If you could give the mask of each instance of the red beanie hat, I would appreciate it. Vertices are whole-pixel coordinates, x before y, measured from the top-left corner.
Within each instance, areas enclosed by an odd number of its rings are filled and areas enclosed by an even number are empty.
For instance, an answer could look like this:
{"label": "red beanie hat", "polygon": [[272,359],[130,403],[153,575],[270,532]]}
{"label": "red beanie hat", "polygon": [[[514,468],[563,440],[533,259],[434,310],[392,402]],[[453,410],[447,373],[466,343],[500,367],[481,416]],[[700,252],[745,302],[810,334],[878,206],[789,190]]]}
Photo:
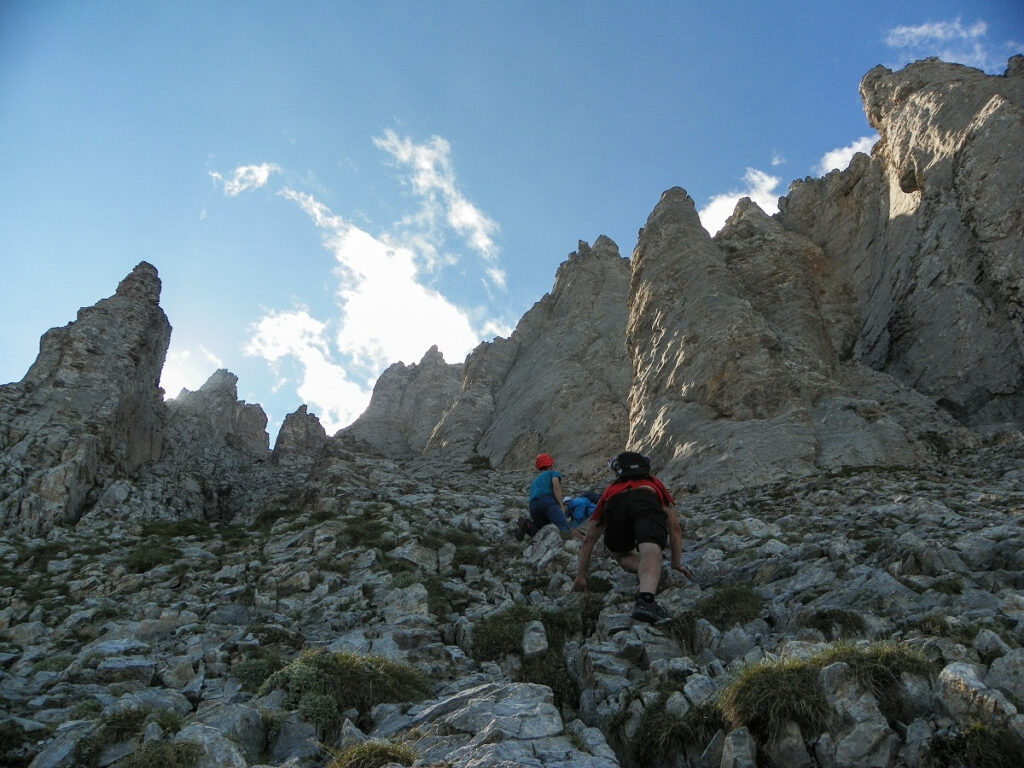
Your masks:
{"label": "red beanie hat", "polygon": [[553,467],[553,461],[550,455],[542,453],[535,458],[535,469],[540,470]]}

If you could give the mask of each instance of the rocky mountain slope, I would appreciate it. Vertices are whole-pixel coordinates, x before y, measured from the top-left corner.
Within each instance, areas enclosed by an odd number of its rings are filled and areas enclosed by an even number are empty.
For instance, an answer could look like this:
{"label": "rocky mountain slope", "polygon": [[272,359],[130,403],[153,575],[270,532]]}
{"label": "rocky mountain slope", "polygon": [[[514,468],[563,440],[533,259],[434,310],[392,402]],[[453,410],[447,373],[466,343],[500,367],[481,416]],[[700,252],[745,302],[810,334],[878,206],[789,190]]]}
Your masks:
{"label": "rocky mountain slope", "polygon": [[[703,230],[685,190],[667,190],[647,220],[630,260],[607,237],[580,244],[509,338],[482,344],[462,363],[448,363],[432,348],[417,365],[395,365],[381,376],[366,414],[333,437],[304,406],[286,418],[271,451],[263,409],[238,400],[235,375],[218,370],[201,389],[164,401],[157,385],[170,334],[155,267],[142,262],[110,296],[42,338],[39,357],[23,380],[0,390],[0,763],[13,766],[348,766],[392,763],[428,766],[916,766],[1024,765],[1024,414],[1022,333],[1024,58],[1014,56],[1002,78],[929,59],[895,73],[877,67],[864,78],[860,91],[881,142],[846,171],[794,183],[774,218],[745,200],[714,239]],[[579,543],[549,527],[522,544],[510,536],[539,449],[555,454],[571,493],[604,483],[603,457],[627,446],[652,452],[659,475],[677,492],[693,580],[665,571],[659,596],[674,621],[654,628],[628,617],[636,581],[599,552],[588,594],[570,592]]]}

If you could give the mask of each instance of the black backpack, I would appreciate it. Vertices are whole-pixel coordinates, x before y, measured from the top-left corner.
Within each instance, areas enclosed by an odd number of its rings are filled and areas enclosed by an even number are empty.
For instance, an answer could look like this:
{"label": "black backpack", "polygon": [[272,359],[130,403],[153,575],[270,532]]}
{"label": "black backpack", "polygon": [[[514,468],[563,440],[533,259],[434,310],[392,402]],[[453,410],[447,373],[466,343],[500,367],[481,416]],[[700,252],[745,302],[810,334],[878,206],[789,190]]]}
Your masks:
{"label": "black backpack", "polygon": [[650,470],[651,464],[650,457],[636,452],[625,451],[621,453],[613,459],[610,465],[619,480],[646,477],[650,476]]}

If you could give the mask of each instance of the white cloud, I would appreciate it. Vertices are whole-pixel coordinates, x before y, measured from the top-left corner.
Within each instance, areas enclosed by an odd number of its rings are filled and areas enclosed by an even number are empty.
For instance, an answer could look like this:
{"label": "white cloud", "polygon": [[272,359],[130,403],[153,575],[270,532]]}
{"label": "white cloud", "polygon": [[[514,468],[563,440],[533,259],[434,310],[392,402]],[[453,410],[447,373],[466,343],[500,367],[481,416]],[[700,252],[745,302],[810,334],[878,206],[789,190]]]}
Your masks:
{"label": "white cloud", "polygon": [[375,380],[386,366],[396,361],[415,362],[435,343],[450,362],[460,362],[481,340],[465,312],[437,292],[424,285],[414,250],[390,242],[390,237],[377,238],[339,216],[309,194],[285,187],[278,194],[301,207],[317,228],[324,230],[323,245],[335,257],[336,299],[340,315],[330,322],[315,319],[305,307],[267,314],[256,323],[245,354],[262,357],[272,364],[282,384],[283,362],[292,361],[299,367],[297,393],[331,433],[352,422],[367,407]]}
{"label": "white cloud", "polygon": [[376,376],[383,367],[395,361],[417,362],[429,347],[436,344],[449,361],[460,360],[480,341],[466,313],[437,292],[423,285],[414,250],[390,242],[390,238],[377,238],[333,213],[310,195],[286,188],[279,194],[299,205],[319,228],[325,229],[324,244],[338,262],[334,273],[339,282],[336,294],[341,315],[335,341],[338,350],[369,377]]}
{"label": "white cloud", "polygon": [[287,382],[281,372],[282,364],[288,360],[295,360],[300,370],[300,380],[297,387],[297,394],[319,418],[326,431],[331,434],[355,419],[367,407],[371,391],[364,386],[350,380],[344,368],[332,361],[327,335],[327,324],[313,318],[304,306],[289,311],[271,312],[260,319],[253,327],[253,335],[244,350],[245,354],[262,357],[270,363],[278,378],[278,387]]}
{"label": "white cloud", "polygon": [[820,176],[824,176],[832,170],[845,170],[849,165],[853,157],[857,153],[869,154],[878,138],[877,133],[873,135],[859,138],[849,145],[831,150],[824,155],[815,168],[815,172]]}
{"label": "white cloud", "polygon": [[268,163],[257,165],[238,166],[227,179],[217,172],[208,172],[212,179],[223,187],[224,194],[230,197],[234,197],[247,190],[261,188],[267,184],[271,175],[282,170],[276,164]]}
{"label": "white cloud", "polygon": [[888,31],[884,39],[885,45],[897,52],[901,57],[897,67],[915,60],[934,56],[943,60],[975,67],[991,73],[1001,73],[1005,67],[1006,61],[990,49],[985,39],[988,31],[988,24],[982,20],[966,25],[958,17],[951,21],[926,22],[918,25],[894,27]]}
{"label": "white cloud", "polygon": [[436,135],[423,144],[417,144],[408,138],[401,138],[389,128],[382,136],[373,138],[374,144],[392,157],[399,166],[407,167],[410,171],[408,179],[414,192],[421,200],[421,210],[399,223],[404,228],[411,227],[420,238],[427,237],[431,247],[418,249],[429,259],[428,265],[433,266],[433,259],[441,240],[438,234],[438,222],[443,221],[483,258],[487,265],[486,275],[489,281],[501,288],[505,288],[506,274],[497,263],[498,248],[494,240],[498,225],[465,197],[458,187],[450,156],[451,152],[449,142]]}
{"label": "white cloud", "polygon": [[776,167],[785,164],[786,160],[784,156],[780,153],[776,151],[772,153],[771,166]]}
{"label": "white cloud", "polygon": [[780,182],[779,178],[754,168],[747,168],[744,178],[745,188],[713,196],[699,212],[699,217],[704,228],[713,236],[724,226],[726,220],[733,212],[738,201],[745,197],[749,198],[768,214],[772,215],[778,211],[778,194],[774,191]]}
{"label": "white cloud", "polygon": [[899,26],[889,30],[885,39],[886,46],[897,48],[909,48],[933,44],[937,42],[960,41],[969,41],[984,37],[987,31],[987,24],[983,21],[978,21],[968,27],[964,27],[959,17],[953,21],[935,22],[928,22],[914,26]]}
{"label": "white cloud", "polygon": [[216,370],[224,367],[222,361],[213,353],[201,344],[197,349],[169,350],[161,373],[160,386],[165,390],[165,396],[169,399],[177,397],[184,387],[192,391],[198,390]]}
{"label": "white cloud", "polygon": [[[385,232],[373,234],[333,211],[312,193],[285,186],[276,194],[299,207],[322,234],[323,247],[334,257],[336,315],[317,318],[305,306],[267,313],[253,325],[245,354],[264,358],[276,373],[276,388],[292,387],[331,433],[347,425],[365,410],[377,378],[384,368],[395,362],[417,363],[431,346],[436,344],[449,362],[461,362],[486,333],[507,335],[510,330],[475,309],[473,316],[430,286],[440,270],[460,263],[460,255],[444,249],[446,235],[454,234],[463,240],[467,250],[480,259],[484,286],[505,286],[505,274],[499,262],[495,237],[499,226],[466,198],[457,185],[448,143],[437,135],[421,145],[388,131],[373,141],[401,167],[408,169],[407,181],[419,202],[418,209]],[[228,194],[266,184],[279,167],[270,165],[239,167],[229,181],[211,173]]]}

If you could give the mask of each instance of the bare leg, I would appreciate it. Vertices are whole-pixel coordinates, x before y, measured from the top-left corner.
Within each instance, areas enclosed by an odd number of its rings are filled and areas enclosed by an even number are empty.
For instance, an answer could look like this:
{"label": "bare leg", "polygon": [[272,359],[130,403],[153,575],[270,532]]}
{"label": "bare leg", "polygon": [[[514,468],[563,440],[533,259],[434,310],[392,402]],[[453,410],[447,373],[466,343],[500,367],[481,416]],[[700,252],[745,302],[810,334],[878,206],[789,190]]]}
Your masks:
{"label": "bare leg", "polygon": [[621,567],[628,572],[633,573],[637,573],[640,565],[640,554],[636,551],[632,551],[625,553],[611,553]]}
{"label": "bare leg", "polygon": [[641,542],[639,546],[639,553],[636,558],[640,561],[636,570],[639,580],[639,592],[654,593],[658,586],[661,574],[661,558],[662,550],[660,546],[651,542]]}

